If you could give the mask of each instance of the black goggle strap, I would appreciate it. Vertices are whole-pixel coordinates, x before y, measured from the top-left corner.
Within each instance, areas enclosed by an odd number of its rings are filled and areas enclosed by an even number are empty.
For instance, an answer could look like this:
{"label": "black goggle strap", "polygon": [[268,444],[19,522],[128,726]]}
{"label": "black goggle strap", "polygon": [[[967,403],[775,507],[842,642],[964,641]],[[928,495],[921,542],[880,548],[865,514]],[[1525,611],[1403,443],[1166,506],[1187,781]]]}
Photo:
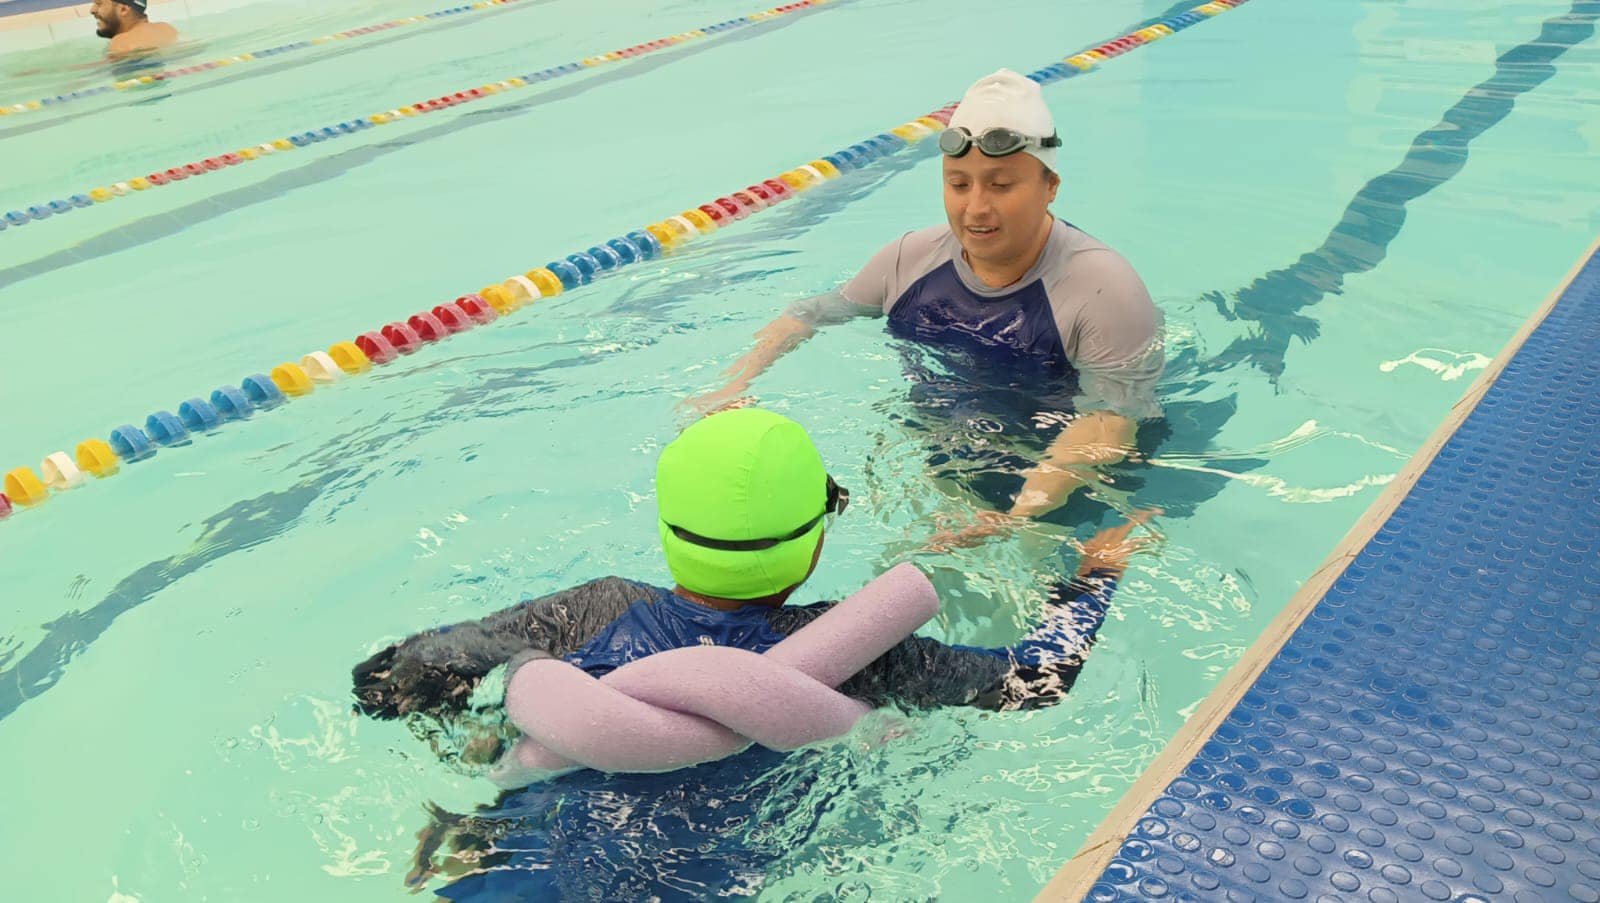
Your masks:
{"label": "black goggle strap", "polygon": [[789,533],[779,537],[747,540],[723,540],[702,536],[675,525],[667,525],[680,540],[709,549],[724,551],[758,551],[765,550],[802,537],[816,527],[827,515],[842,512],[849,502],[849,492],[834,481],[830,475],[827,480],[827,494],[824,511]]}

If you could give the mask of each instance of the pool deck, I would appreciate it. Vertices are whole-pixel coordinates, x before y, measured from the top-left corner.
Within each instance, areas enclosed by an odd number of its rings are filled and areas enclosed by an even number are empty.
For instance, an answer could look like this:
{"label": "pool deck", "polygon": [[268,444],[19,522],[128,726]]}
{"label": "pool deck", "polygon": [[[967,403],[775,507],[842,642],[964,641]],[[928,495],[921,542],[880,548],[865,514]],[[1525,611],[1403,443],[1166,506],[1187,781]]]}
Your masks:
{"label": "pool deck", "polygon": [[1600,901],[1600,470],[1600,264],[1599,240],[1465,395],[1416,456],[1207,699],[1081,849],[1038,896],[1040,901],[1412,901]]}

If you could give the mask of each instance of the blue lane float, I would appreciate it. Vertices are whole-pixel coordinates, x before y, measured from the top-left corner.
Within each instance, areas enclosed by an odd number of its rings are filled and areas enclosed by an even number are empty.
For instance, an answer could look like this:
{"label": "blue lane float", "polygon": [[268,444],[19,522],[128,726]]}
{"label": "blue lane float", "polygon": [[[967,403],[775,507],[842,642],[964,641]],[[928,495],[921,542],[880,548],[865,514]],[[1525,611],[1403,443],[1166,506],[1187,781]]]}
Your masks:
{"label": "blue lane float", "polygon": [[125,425],[112,430],[108,443],[116,455],[125,462],[137,462],[156,455],[156,449],[144,432],[134,425]]}
{"label": "blue lane float", "polygon": [[285,399],[282,392],[268,375],[258,373],[246,378],[241,385],[241,389],[248,400],[258,409],[267,410],[282,404]]}
{"label": "blue lane float", "polygon": [[566,260],[574,266],[580,273],[580,284],[587,284],[592,281],[601,268],[597,260],[589,254],[582,252],[578,252],[568,256]]}
{"label": "blue lane float", "polygon": [[545,268],[558,277],[564,290],[569,291],[574,289],[583,284],[583,276],[576,266],[567,260],[558,260],[547,264]]}
{"label": "blue lane float", "polygon": [[613,253],[619,261],[619,266],[623,266],[637,262],[644,258],[637,244],[625,238],[617,238],[609,241],[606,245]]}
{"label": "blue lane float", "polygon": [[662,247],[658,239],[648,231],[642,230],[628,232],[622,239],[613,239],[611,243],[612,247],[621,253],[620,249],[616,248],[615,243],[624,241],[633,246],[644,260],[649,260],[660,256],[662,252]]}
{"label": "blue lane float", "polygon": [[214,391],[211,396],[211,404],[224,420],[241,420],[251,418],[256,407],[240,388],[229,386],[223,386]]}
{"label": "blue lane float", "polygon": [[165,447],[169,447],[187,443],[190,439],[190,431],[177,416],[167,411],[159,411],[148,416],[145,426],[145,431],[156,444]]}
{"label": "blue lane float", "polygon": [[177,415],[185,427],[192,432],[208,432],[216,429],[222,424],[222,417],[215,406],[201,398],[192,398],[180,404]]}
{"label": "blue lane float", "polygon": [[588,249],[585,253],[598,264],[599,270],[604,271],[611,271],[621,266],[621,261],[617,253],[607,246],[595,246]]}

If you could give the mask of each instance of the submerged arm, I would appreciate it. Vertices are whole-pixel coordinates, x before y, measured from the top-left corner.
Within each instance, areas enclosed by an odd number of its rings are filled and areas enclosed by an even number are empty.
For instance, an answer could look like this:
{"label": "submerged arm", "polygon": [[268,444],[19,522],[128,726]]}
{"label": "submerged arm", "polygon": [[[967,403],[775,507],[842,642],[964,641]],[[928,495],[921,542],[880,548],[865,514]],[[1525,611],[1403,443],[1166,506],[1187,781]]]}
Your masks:
{"label": "submerged arm", "polygon": [[1111,572],[1094,572],[1050,588],[1043,620],[1025,638],[1010,647],[992,648],[951,645],[915,636],[896,646],[840,687],[841,692],[878,705],[894,702],[913,708],[968,706],[992,710],[1012,710],[1053,704],[1064,698],[1081,669],[1105,617],[1117,579]]}
{"label": "submerged arm", "polygon": [[1058,703],[1071,688],[1090,651],[1107,614],[1113,593],[1132,556],[1154,542],[1151,537],[1130,538],[1133,530],[1160,512],[1151,508],[1101,532],[1082,545],[1080,563],[1074,579],[1050,587],[1042,619],[1028,635],[1009,647],[989,648],[948,645],[916,636],[898,645],[840,688],[841,692],[879,704],[891,701],[914,707],[965,705],[994,710],[1033,708]]}
{"label": "submerged arm", "polygon": [[353,668],[353,693],[362,712],[377,718],[396,718],[411,712],[442,714],[463,708],[472,692],[485,676],[520,652],[535,650],[559,657],[575,651],[649,591],[639,585],[613,576],[510,607],[484,618],[424,631],[377,653]]}
{"label": "submerged arm", "polygon": [[819,327],[844,322],[857,317],[879,315],[882,308],[858,306],[838,291],[794,302],[782,315],[755,333],[757,342],[751,350],[732,364],[723,374],[729,381],[720,388],[687,400],[683,406],[702,414],[712,413],[749,392],[752,381],[770,368],[776,361],[811,337]]}
{"label": "submerged arm", "polygon": [[1009,513],[1014,516],[1034,518],[1047,514],[1064,504],[1074,491],[1095,481],[1094,468],[1123,461],[1133,449],[1137,425],[1134,421],[1112,410],[1097,410],[1078,415],[1060,431],[1036,465],[1025,472],[1023,484]]}

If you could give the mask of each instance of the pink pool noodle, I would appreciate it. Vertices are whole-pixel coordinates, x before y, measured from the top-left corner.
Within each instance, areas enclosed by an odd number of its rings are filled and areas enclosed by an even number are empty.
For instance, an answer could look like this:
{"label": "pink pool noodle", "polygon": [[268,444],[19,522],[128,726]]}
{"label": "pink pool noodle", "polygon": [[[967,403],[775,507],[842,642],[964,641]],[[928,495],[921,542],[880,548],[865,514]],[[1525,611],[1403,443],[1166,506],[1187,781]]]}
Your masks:
{"label": "pink pool noodle", "polygon": [[531,661],[510,677],[505,708],[512,721],[527,734],[490,775],[501,786],[521,786],[546,773],[583,766],[609,771],[663,771],[724,757],[754,742],[776,749],[790,749],[846,733],[870,707],[833,689],[909,636],[937,612],[938,598],[925,577],[910,564],[898,565],[762,655],[725,647],[694,647],[665,651],[630,663],[596,680],[570,664],[554,660]]}

